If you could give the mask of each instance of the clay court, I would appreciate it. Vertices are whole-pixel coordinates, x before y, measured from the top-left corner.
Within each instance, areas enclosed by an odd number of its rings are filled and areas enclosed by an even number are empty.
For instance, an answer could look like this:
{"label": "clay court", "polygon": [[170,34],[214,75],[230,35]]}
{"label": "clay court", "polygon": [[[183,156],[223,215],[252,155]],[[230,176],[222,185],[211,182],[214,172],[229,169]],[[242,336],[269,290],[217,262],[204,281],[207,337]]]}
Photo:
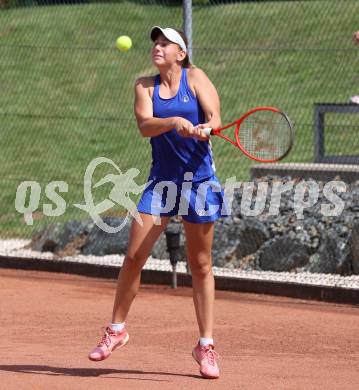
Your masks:
{"label": "clay court", "polygon": [[0,388],[5,389],[172,389],[298,389],[304,390],[357,389],[359,381],[359,307],[322,303],[259,295],[216,291],[216,304],[215,339],[220,358],[221,377],[217,380],[202,379],[190,354],[198,335],[190,288],[179,288],[174,291],[170,287],[143,285],[131,310],[127,327],[130,334],[130,342],[124,349],[117,351],[106,361],[95,363],[87,359],[88,350],[100,339],[102,326],[108,321],[112,308],[115,282],[78,276],[41,272],[1,269],[0,274],[1,300],[1,327]]}

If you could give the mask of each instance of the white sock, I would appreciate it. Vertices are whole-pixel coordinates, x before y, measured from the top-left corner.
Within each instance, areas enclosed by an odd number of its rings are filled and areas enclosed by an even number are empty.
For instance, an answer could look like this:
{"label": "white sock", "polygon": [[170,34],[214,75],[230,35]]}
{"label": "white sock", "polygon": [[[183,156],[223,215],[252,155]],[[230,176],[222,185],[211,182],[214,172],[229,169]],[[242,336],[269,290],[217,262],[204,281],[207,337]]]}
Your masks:
{"label": "white sock", "polygon": [[113,331],[118,332],[122,331],[123,330],[125,326],[125,322],[121,323],[110,323],[110,326]]}
{"label": "white sock", "polygon": [[201,346],[204,346],[209,344],[214,345],[214,342],[212,338],[204,338],[200,337],[199,341]]}

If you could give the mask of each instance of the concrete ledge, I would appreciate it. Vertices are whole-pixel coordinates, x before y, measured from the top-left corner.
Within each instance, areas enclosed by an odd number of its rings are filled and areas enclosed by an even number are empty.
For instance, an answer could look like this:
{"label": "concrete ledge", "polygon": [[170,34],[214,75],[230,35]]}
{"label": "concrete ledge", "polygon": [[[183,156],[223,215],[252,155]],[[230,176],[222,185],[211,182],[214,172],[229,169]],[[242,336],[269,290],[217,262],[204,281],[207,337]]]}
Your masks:
{"label": "concrete ledge", "polygon": [[339,178],[347,183],[351,183],[359,180],[359,165],[311,163],[274,163],[272,164],[257,164],[252,166],[250,170],[251,178],[258,178],[269,175],[274,175],[282,177],[287,176],[294,178],[300,178],[307,179],[311,178],[315,180],[328,181]]}
{"label": "concrete ledge", "polygon": [[[240,279],[232,277],[215,276],[216,290],[222,290],[272,295],[277,296],[284,296],[292,298],[314,300],[336,303],[355,305],[359,305],[359,290],[348,288],[301,284],[297,283],[269,281],[248,279]],[[119,272],[119,267],[115,266],[93,264],[31,258],[16,258],[0,256],[0,268],[31,270],[36,271],[56,272],[81,275],[91,277],[103,278],[116,280]],[[143,270],[141,276],[141,283],[171,285],[172,281],[172,273],[167,271]],[[178,286],[186,286],[188,287],[192,285],[191,275],[187,274],[177,273],[177,282]]]}

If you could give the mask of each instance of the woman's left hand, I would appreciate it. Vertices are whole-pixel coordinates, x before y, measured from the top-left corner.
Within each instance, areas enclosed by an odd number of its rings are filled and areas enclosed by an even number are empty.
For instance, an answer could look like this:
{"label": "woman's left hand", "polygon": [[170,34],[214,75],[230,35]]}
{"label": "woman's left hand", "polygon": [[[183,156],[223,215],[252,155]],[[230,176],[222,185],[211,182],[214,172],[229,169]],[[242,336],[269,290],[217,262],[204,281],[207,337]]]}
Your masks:
{"label": "woman's left hand", "polygon": [[194,132],[194,137],[202,141],[207,141],[209,140],[209,136],[204,133],[203,130],[204,129],[208,127],[211,127],[209,123],[205,123],[207,124],[200,124],[196,126],[193,128]]}

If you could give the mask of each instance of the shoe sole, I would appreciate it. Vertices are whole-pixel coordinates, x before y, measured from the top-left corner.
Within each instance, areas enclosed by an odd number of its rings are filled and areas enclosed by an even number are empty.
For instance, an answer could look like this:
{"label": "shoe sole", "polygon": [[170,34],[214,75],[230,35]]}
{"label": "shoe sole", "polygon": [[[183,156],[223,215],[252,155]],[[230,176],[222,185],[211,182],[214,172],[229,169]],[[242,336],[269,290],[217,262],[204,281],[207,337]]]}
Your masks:
{"label": "shoe sole", "polygon": [[[200,372],[201,376],[207,379],[217,379],[220,377],[218,376],[210,376],[204,373],[200,370]],[[192,356],[195,361],[196,361],[199,366],[200,366],[200,361],[199,363],[195,356],[194,351],[192,351]]]}
{"label": "shoe sole", "polygon": [[108,358],[112,353],[113,352],[118,349],[125,346],[128,343],[129,339],[129,334],[127,334],[122,343],[120,343],[115,347],[113,349],[109,355],[105,357],[103,357],[99,359],[95,359],[88,356],[89,360],[97,362],[100,361],[102,361]]}

